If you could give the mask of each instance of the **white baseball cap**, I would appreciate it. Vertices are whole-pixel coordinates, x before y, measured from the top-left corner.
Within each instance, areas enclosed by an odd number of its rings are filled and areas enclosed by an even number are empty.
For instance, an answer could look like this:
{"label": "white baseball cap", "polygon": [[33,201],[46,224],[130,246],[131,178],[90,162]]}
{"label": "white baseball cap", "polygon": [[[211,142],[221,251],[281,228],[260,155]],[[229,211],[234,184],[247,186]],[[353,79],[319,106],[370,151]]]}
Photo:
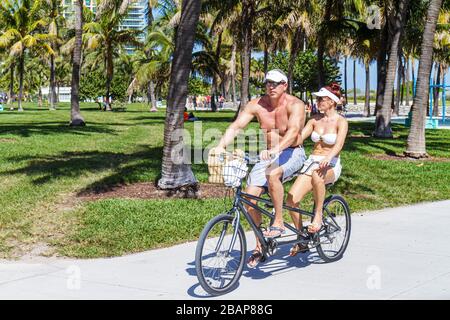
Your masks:
{"label": "white baseball cap", "polygon": [[333,93],[324,87],[323,87],[317,92],[313,92],[312,94],[313,96],[324,97],[328,97],[338,104],[340,103],[340,99]]}
{"label": "white baseball cap", "polygon": [[286,84],[288,81],[287,76],[281,70],[277,69],[273,69],[273,70],[268,71],[264,79],[264,82],[268,81],[279,82],[284,81]]}

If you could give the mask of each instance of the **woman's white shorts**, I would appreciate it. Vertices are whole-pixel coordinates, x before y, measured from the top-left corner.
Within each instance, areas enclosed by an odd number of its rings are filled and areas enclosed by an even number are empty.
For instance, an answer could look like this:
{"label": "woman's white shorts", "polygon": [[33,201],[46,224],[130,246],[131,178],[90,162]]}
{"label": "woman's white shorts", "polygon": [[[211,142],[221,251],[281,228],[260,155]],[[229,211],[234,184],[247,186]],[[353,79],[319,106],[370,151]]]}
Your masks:
{"label": "woman's white shorts", "polygon": [[[314,162],[321,162],[324,158],[325,160],[326,156],[318,155],[310,155],[306,161],[305,161],[301,170],[300,169],[300,174],[302,174],[311,175],[314,170],[319,168],[319,164],[318,163],[312,164]],[[333,170],[334,175],[334,179],[333,183],[337,181],[340,176],[342,168],[341,165],[340,161],[340,157],[333,157],[330,163],[332,167],[331,170]]]}

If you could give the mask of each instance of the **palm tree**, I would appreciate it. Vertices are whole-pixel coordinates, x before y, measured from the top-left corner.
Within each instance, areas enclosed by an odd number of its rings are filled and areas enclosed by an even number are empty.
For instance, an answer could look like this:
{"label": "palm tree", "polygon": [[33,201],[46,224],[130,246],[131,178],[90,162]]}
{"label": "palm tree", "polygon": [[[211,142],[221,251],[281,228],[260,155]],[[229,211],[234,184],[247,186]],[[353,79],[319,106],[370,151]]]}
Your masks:
{"label": "palm tree", "polygon": [[7,73],[9,77],[8,95],[7,104],[10,108],[10,110],[14,110],[13,104],[12,104],[14,93],[14,78],[16,66],[14,57],[3,55],[4,59],[3,63],[3,67],[2,74],[6,74]]}
{"label": "palm tree", "polygon": [[254,29],[257,19],[267,19],[272,14],[274,7],[265,0],[232,0],[228,1],[214,0],[208,0],[204,6],[205,11],[211,8],[217,10],[216,22],[226,26],[234,31],[237,36],[236,41],[238,50],[241,52],[241,91],[240,95],[241,101],[238,110],[247,104],[249,99],[249,86],[250,76],[251,54],[254,42]]}
{"label": "palm tree", "polygon": [[[61,38],[61,30],[65,23],[64,18],[62,14],[62,2],[59,0],[41,0],[45,14],[45,18],[48,29],[48,33],[53,36],[53,37],[50,43],[52,49],[56,54],[62,41]],[[56,109],[56,102],[57,98],[56,91],[55,68],[55,55],[50,55],[50,74],[49,97],[49,108],[52,110]]]}
{"label": "palm tree", "polygon": [[105,94],[106,110],[111,110],[110,97],[111,84],[114,76],[114,56],[118,54],[117,48],[126,44],[132,45],[136,47],[140,46],[140,42],[136,39],[140,32],[137,30],[119,30],[119,26],[122,20],[126,17],[128,7],[130,0],[100,0],[95,21],[85,24],[83,28],[88,42],[88,48],[92,50],[92,54],[96,56],[96,64],[93,66],[96,67],[99,62],[103,62],[106,74],[106,87]]}
{"label": "palm tree", "polygon": [[42,57],[38,56],[33,57],[27,61],[26,70],[26,77],[25,77],[29,93],[38,91],[38,108],[42,108],[43,104],[42,87],[44,83],[48,78],[48,71],[44,64],[42,64]]}
{"label": "palm tree", "polygon": [[70,126],[84,126],[85,122],[80,112],[79,101],[79,93],[80,71],[81,56],[82,46],[82,36],[83,16],[82,12],[83,4],[82,0],[76,0],[74,4],[75,14],[75,40],[72,61],[72,69],[71,92],[71,119]]}
{"label": "palm tree", "polygon": [[[450,1],[448,1],[449,10],[445,8],[445,2],[442,8],[439,15],[436,29],[434,45],[434,60],[436,61],[435,76],[435,81],[436,85],[442,84],[445,75],[445,71],[447,70],[450,63]],[[439,102],[440,92],[439,88],[434,89],[433,103],[434,101],[433,111],[433,115],[438,116],[439,114]]]}
{"label": "palm tree", "polygon": [[200,14],[201,4],[201,0],[184,0],[182,6],[180,22],[178,26],[172,65],[167,104],[164,137],[164,144],[162,164],[161,178],[158,182],[158,187],[162,189],[176,189],[188,185],[196,185],[197,181],[193,173],[189,164],[184,161],[182,149],[184,149],[183,136],[179,134],[176,130],[183,128],[183,115],[187,94],[187,90],[188,80],[191,69],[192,50],[194,43],[198,19]]}
{"label": "palm tree", "polygon": [[368,28],[365,24],[360,24],[355,37],[355,41],[352,47],[353,49],[353,56],[359,58],[363,63],[365,67],[366,80],[365,91],[365,102],[364,115],[368,117],[370,114],[370,75],[369,71],[370,63],[375,59],[378,48],[377,36],[377,32]]}
{"label": "palm tree", "polygon": [[53,37],[45,32],[46,21],[42,18],[41,3],[38,1],[34,2],[30,0],[23,0],[19,2],[9,0],[0,2],[0,19],[2,19],[7,27],[3,34],[0,37],[0,48],[8,48],[10,56],[18,58],[19,84],[18,111],[23,111],[22,103],[24,79],[24,69],[27,50],[32,50],[43,54],[54,55],[54,52],[49,44]]}
{"label": "palm tree", "polygon": [[[155,89],[155,82],[151,79],[148,84],[147,93],[148,96],[151,103],[151,107],[150,111],[152,112],[156,112],[157,110],[156,106]],[[148,30],[152,30],[151,29],[153,25],[154,18],[152,10],[154,8],[158,5],[158,0],[148,0],[147,13],[148,26]]]}
{"label": "palm tree", "polygon": [[416,158],[420,158],[427,157],[425,139],[425,120],[426,110],[428,106],[429,90],[429,82],[431,71],[433,55],[433,44],[437,21],[443,0],[431,0],[429,5],[425,27],[422,41],[416,89],[416,93],[411,110],[412,116],[411,126],[407,141],[407,145],[405,153],[406,156]]}
{"label": "palm tree", "polygon": [[385,88],[383,98],[383,104],[380,110],[377,110],[375,125],[375,129],[373,133],[374,137],[392,138],[392,132],[390,124],[392,110],[391,106],[392,104],[394,84],[399,54],[398,56],[400,45],[400,40],[403,33],[403,29],[405,22],[405,18],[408,8],[409,0],[400,0],[398,3],[398,9],[393,9],[392,16],[393,14],[392,23],[392,32],[393,32],[386,74]]}
{"label": "palm tree", "polygon": [[[293,90],[293,69],[298,56],[299,52],[303,51],[305,38],[311,38],[313,35],[313,22],[318,10],[317,1],[292,1],[288,0],[281,3],[286,7],[280,8],[281,14],[275,14],[279,24],[281,25],[281,29],[270,29],[274,31],[278,31],[278,35],[274,37],[277,38],[284,39],[288,42],[286,46],[289,51],[289,56],[288,71],[287,69],[289,87],[288,88],[288,92],[292,94]],[[284,34],[287,37],[280,37]]]}
{"label": "palm tree", "polygon": [[151,106],[150,111],[157,111],[156,106],[156,98],[155,91],[170,79],[170,66],[171,58],[173,53],[174,47],[171,37],[164,33],[163,29],[156,29],[149,33],[142,49],[136,51],[136,69],[134,73],[135,75],[129,87],[129,94],[132,94],[133,91],[140,87],[144,89],[147,93],[147,99]]}

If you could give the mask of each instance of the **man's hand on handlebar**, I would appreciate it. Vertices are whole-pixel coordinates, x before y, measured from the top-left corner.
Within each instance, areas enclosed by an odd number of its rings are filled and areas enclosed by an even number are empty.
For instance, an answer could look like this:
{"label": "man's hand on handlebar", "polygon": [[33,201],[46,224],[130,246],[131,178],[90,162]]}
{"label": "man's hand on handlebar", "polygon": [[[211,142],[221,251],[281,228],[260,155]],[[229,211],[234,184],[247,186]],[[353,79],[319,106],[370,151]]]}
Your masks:
{"label": "man's hand on handlebar", "polygon": [[265,150],[261,151],[259,156],[261,160],[265,161],[274,159],[276,157],[277,153],[276,151],[272,150]]}
{"label": "man's hand on handlebar", "polygon": [[223,147],[219,146],[217,146],[210,150],[211,151],[209,152],[214,151],[215,154],[225,154],[226,152],[226,151]]}

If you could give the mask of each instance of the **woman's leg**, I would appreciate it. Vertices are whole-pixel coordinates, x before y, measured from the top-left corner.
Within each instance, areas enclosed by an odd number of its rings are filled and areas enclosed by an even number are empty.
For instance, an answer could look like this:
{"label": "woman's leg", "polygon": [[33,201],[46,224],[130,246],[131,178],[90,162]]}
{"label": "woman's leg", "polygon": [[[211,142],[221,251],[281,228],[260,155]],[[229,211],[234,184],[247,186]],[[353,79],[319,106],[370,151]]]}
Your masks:
{"label": "woman's leg", "polygon": [[[287,205],[294,208],[298,207],[300,202],[306,194],[312,190],[312,177],[308,175],[301,174],[297,179],[289,191],[287,199]],[[289,212],[295,226],[299,231],[302,227],[302,216],[296,212],[290,211]]]}
{"label": "woman's leg", "polygon": [[317,170],[312,173],[312,184],[314,199],[315,207],[314,218],[312,224],[308,228],[310,232],[314,233],[319,231],[321,227],[322,221],[323,201],[324,203],[326,190],[325,189],[325,184],[330,183],[334,181],[334,171],[329,169],[324,172]]}

